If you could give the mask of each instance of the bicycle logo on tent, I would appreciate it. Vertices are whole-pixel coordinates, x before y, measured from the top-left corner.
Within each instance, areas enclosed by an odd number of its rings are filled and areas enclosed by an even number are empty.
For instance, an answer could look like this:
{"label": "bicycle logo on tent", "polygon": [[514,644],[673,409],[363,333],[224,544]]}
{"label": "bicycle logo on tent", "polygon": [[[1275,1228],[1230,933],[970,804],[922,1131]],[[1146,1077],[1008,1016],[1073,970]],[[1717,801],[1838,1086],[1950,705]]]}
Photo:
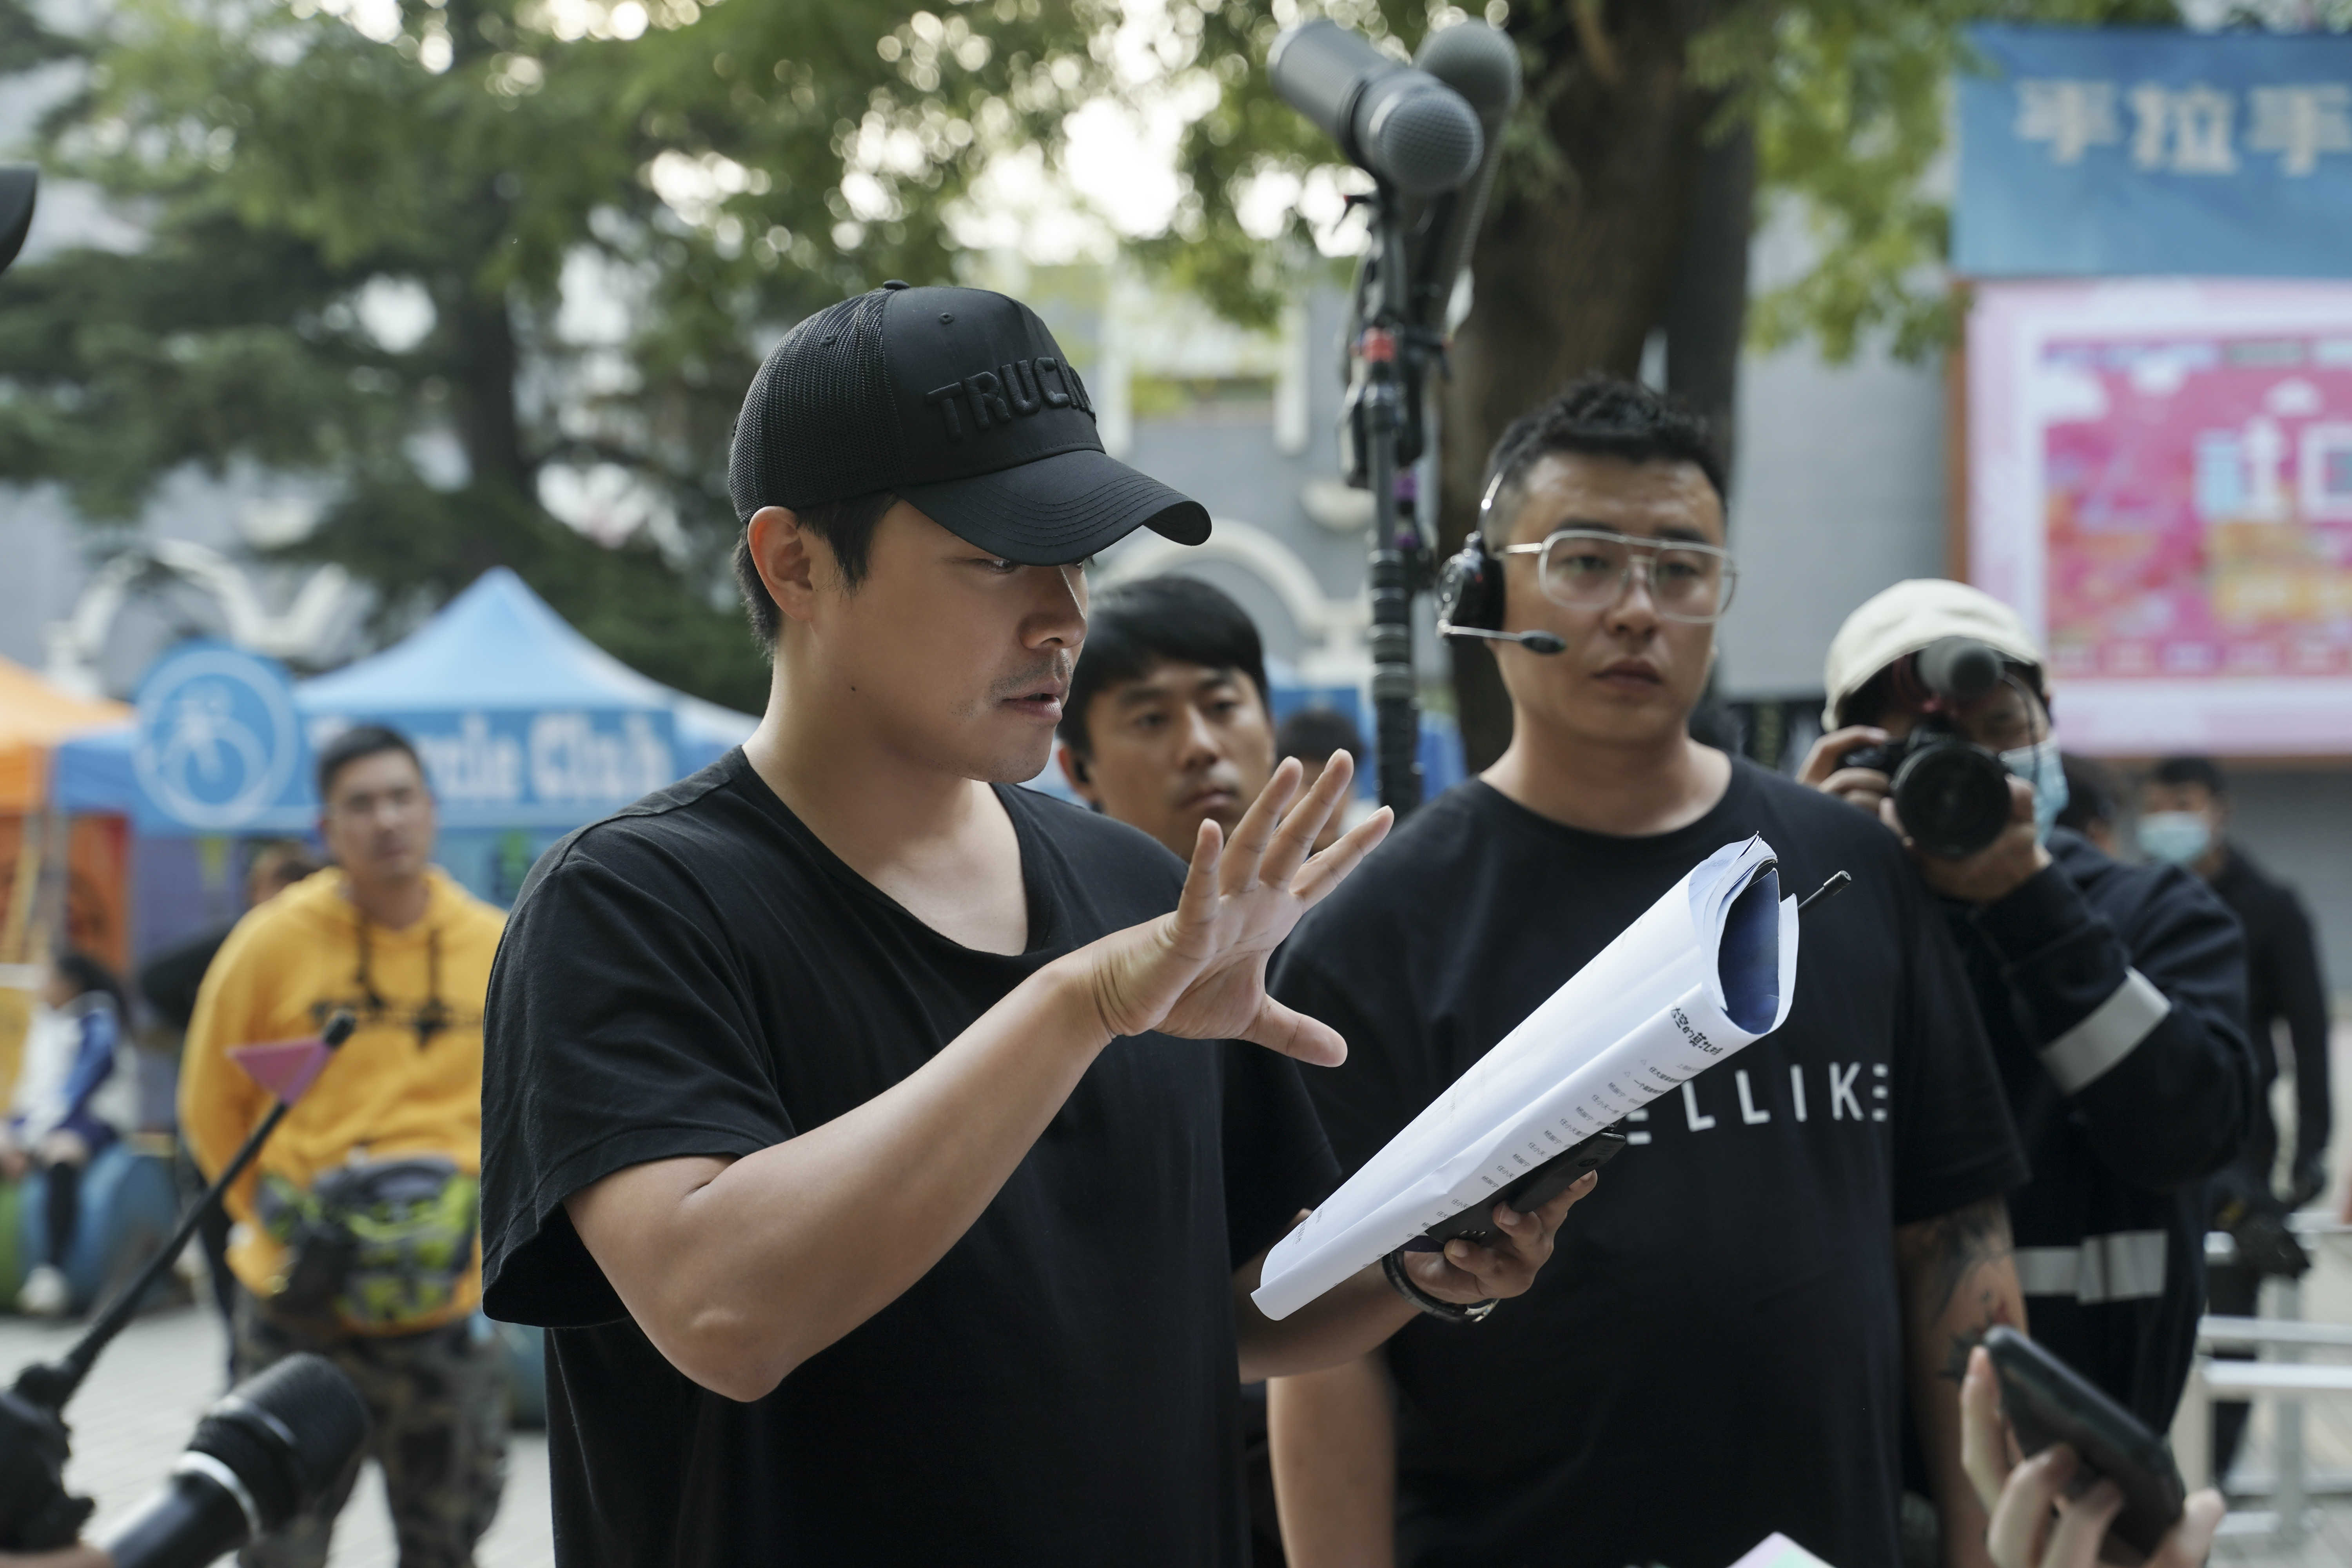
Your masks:
{"label": "bicycle logo on tent", "polygon": [[157,809],[193,828],[220,832],[243,827],[279,800],[292,778],[301,750],[297,720],[283,675],[269,662],[239,650],[215,646],[170,655],[149,677],[139,696],[139,731],[132,760],[140,781]]}

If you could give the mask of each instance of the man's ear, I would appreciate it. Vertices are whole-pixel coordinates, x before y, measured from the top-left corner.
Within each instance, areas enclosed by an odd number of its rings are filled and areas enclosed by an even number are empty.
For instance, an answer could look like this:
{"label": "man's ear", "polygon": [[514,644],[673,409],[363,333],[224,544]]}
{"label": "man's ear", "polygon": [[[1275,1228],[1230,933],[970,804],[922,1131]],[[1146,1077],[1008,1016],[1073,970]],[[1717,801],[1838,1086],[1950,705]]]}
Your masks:
{"label": "man's ear", "polygon": [[1066,778],[1074,791],[1090,805],[1100,806],[1099,793],[1091,782],[1090,769],[1085,757],[1076,748],[1062,742],[1056,746],[1056,755]]}
{"label": "man's ear", "polygon": [[779,506],[766,506],[754,512],[746,528],[751,559],[769,594],[783,616],[793,620],[807,621],[813,610],[818,584],[833,568],[829,552],[824,542],[804,527],[792,510]]}

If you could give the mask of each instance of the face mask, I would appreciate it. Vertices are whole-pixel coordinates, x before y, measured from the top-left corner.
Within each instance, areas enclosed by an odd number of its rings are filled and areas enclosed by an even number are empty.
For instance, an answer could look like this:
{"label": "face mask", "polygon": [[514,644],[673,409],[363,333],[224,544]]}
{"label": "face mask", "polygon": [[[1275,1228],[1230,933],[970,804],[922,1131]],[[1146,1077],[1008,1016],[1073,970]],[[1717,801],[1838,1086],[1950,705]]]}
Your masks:
{"label": "face mask", "polygon": [[2000,760],[2012,774],[2028,782],[2033,788],[2037,838],[2046,843],[2058,816],[2069,802],[2069,795],[2058,745],[2054,740],[2047,740],[2032,746],[2000,752]]}
{"label": "face mask", "polygon": [[2173,811],[2147,814],[2137,823],[2137,837],[2140,848],[2155,861],[2185,867],[2201,858],[2211,846],[2211,827],[2201,812]]}

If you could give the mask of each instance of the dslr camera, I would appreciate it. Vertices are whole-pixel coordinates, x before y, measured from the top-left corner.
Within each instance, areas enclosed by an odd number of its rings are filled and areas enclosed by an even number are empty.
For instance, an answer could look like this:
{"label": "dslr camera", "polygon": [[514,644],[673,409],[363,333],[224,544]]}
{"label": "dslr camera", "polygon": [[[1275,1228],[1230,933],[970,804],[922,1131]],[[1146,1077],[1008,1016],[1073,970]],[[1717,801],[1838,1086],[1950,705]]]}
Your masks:
{"label": "dslr camera", "polygon": [[[1927,715],[1901,740],[1855,748],[1841,757],[1841,765],[1875,770],[1891,775],[1891,795],[1905,830],[1922,849],[1941,858],[1965,858],[1989,847],[2007,826],[2011,816],[2010,772],[1999,756],[1959,734],[1948,712]],[[1916,679],[1949,710],[1985,696],[2004,679],[2001,656],[1991,647],[1969,638],[1950,636],[1930,644],[1915,656]]]}

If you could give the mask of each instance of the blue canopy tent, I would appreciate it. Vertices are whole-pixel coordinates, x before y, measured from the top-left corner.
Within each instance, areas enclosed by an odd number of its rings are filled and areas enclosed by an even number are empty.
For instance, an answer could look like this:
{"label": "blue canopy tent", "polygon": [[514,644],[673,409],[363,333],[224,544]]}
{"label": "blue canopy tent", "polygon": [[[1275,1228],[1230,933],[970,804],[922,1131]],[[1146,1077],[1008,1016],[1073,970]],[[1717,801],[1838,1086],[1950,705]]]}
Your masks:
{"label": "blue canopy tent", "polygon": [[[436,790],[444,831],[439,858],[472,890],[499,903],[510,902],[532,860],[555,837],[709,763],[749,734],[756,720],[670,689],[624,665],[575,631],[510,570],[489,570],[408,637],[382,652],[295,686],[293,703],[310,751],[356,722],[389,723],[414,740]],[[122,812],[140,823],[142,838],[195,837],[194,830],[160,820],[142,789],[134,763],[135,725],[79,737],[52,753],[52,797],[63,812]],[[305,765],[297,773],[305,783],[235,830],[239,837],[308,832],[317,816]],[[159,908],[160,925],[187,929],[187,922]]]}

